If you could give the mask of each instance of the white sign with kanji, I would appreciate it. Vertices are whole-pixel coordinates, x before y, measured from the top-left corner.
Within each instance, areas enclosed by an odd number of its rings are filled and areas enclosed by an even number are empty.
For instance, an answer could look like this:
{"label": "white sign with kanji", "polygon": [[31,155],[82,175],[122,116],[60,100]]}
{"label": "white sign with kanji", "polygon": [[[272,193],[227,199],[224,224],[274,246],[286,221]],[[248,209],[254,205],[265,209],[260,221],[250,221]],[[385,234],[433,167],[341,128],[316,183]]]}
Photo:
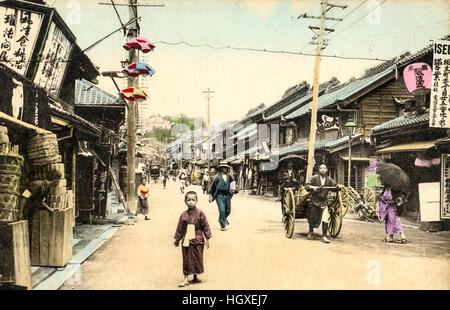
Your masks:
{"label": "white sign with kanji", "polygon": [[24,76],[29,65],[38,34],[41,26],[42,19],[42,15],[26,10],[5,7],[0,5],[0,62]]}
{"label": "white sign with kanji", "polygon": [[430,110],[429,125],[430,127],[445,128],[450,128],[450,103],[449,94],[450,88],[449,84],[450,62],[450,41],[435,41],[433,45],[433,76],[430,103]]}
{"label": "white sign with kanji", "polygon": [[34,79],[35,83],[57,97],[63,80],[67,65],[70,60],[70,53],[73,45],[56,24],[52,22],[47,38],[44,49],[42,53],[40,63]]}

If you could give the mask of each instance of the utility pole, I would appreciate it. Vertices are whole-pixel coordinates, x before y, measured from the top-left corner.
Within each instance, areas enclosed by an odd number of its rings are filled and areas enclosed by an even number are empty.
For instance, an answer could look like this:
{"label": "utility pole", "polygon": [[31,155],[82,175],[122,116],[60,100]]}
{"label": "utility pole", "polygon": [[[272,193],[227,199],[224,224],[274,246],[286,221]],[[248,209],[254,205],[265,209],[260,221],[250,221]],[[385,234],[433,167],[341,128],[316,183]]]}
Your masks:
{"label": "utility pole", "polygon": [[[313,83],[313,97],[311,105],[310,135],[308,145],[308,162],[306,176],[306,182],[309,182],[312,176],[313,168],[315,163],[314,156],[314,151],[316,134],[317,118],[317,110],[318,92],[320,65],[320,56],[321,50],[325,48],[326,44],[323,41],[323,31],[333,32],[335,29],[325,28],[325,20],[337,20],[342,21],[342,19],[332,18],[327,18],[326,14],[331,8],[338,7],[344,9],[348,6],[342,5],[327,4],[327,0],[323,0],[321,3],[321,13],[320,17],[310,16],[303,14],[297,18],[307,18],[320,19],[319,27],[309,26],[309,29],[313,31],[317,36],[313,38],[312,44],[317,44],[315,56]],[[317,33],[314,31],[316,30],[320,31]],[[317,43],[314,42],[317,38]]]}
{"label": "utility pole", "polygon": [[[136,125],[136,106],[134,101],[130,101],[127,105],[127,204],[128,210],[134,210],[136,205],[135,190],[135,171]],[[137,0],[129,0],[129,19],[131,20],[137,18]],[[129,26],[127,35],[128,39],[138,36],[138,27],[137,22],[134,22]],[[135,48],[131,48],[128,53],[128,64],[136,63],[137,57]],[[135,87],[135,77],[129,76],[127,80],[127,87]]]}
{"label": "utility pole", "polygon": [[210,133],[209,135],[210,127],[210,104],[211,94],[216,93],[213,91],[211,91],[208,87],[207,91],[204,91],[202,92],[206,94],[207,102],[207,135],[208,145],[207,154],[207,158],[208,166],[207,164],[208,170],[208,175],[210,172],[210,161],[209,157],[211,145],[210,142]]}
{"label": "utility pole", "polygon": [[[128,210],[134,210],[136,205],[135,192],[135,159],[136,145],[135,147],[136,139],[136,109],[137,105],[134,101],[127,102],[127,192],[127,204]],[[166,5],[160,4],[144,4],[138,5],[136,0],[129,0],[127,4],[115,4],[113,0],[111,0],[111,3],[98,3],[101,5],[113,6],[114,9],[121,25],[128,39],[138,36],[140,27],[137,21],[138,17],[137,11],[137,7],[145,6],[146,7],[163,7]],[[116,8],[116,6],[128,6],[129,10],[129,21],[124,25]],[[127,63],[132,64],[138,61],[137,53],[135,49],[131,48],[129,51],[128,56]],[[128,77],[127,83],[128,87],[137,87],[136,78],[132,77]],[[125,29],[124,26],[128,26]]]}

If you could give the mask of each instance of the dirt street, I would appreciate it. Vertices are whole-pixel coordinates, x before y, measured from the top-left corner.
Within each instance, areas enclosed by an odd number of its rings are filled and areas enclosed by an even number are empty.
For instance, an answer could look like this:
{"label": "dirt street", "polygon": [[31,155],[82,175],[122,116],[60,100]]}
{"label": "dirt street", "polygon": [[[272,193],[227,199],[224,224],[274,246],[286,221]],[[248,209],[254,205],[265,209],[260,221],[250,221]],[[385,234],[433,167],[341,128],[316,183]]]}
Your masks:
{"label": "dirt street", "polygon": [[[203,283],[190,285],[182,290],[203,289],[393,289],[449,289],[449,232],[432,233],[406,228],[405,232],[410,242],[406,244],[388,244],[381,241],[384,236],[384,224],[357,221],[346,217],[340,235],[329,244],[319,242],[320,227],[316,231],[316,240],[306,240],[307,224],[305,220],[297,220],[293,239],[286,238],[282,227],[279,203],[265,199],[240,193],[232,199],[232,210],[229,220],[230,224],[228,231],[220,231],[216,203],[209,204],[206,195],[202,195],[200,186],[191,186],[199,195],[198,207],[204,211],[212,230],[211,247],[204,252],[205,273],[199,276]],[[150,185],[150,221],[144,221],[142,214],[135,225],[124,226],[82,265],[80,284],[66,284],[60,289],[178,289],[177,284],[183,279],[181,249],[173,246],[173,237],[179,216],[186,208],[177,183],[170,182],[164,191],[161,183]]]}

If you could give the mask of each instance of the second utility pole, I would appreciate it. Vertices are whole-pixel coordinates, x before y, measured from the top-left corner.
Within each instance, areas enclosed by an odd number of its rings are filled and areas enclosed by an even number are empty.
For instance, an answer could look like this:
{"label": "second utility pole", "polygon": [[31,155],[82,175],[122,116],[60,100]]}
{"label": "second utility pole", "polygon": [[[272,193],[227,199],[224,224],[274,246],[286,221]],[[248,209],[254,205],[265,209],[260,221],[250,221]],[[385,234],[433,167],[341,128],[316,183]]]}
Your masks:
{"label": "second utility pole", "polygon": [[[323,34],[324,30],[328,32],[333,32],[333,29],[324,28],[325,20],[335,20],[342,21],[342,19],[336,18],[329,18],[325,17],[326,12],[335,7],[338,7],[344,9],[348,6],[342,5],[328,4],[326,0],[321,1],[321,8],[320,23],[319,27],[315,27],[311,26],[308,28],[314,31],[314,29],[318,29],[317,40],[318,40],[316,49],[313,82],[313,99],[311,105],[311,109],[310,132],[308,146],[308,157],[306,177],[306,182],[309,182],[312,176],[314,164],[315,164],[314,156],[315,146],[316,131],[317,121],[317,106],[319,86],[318,79],[319,81],[320,59],[320,54],[322,49],[323,43]],[[298,17],[301,18],[318,18],[313,16],[308,16],[306,13]]]}
{"label": "second utility pole", "polygon": [[[215,92],[214,91],[210,91],[209,87],[207,90],[202,92],[207,94],[206,99],[207,97],[207,126],[208,126],[207,130],[208,148],[207,152],[208,170],[208,175],[210,172],[210,161],[209,157],[211,145],[210,144],[210,133],[209,135],[210,127],[210,102],[211,94]],[[210,182],[211,184],[211,179]]]}
{"label": "second utility pole", "polygon": [[325,19],[325,14],[326,0],[323,0],[321,4],[321,11],[319,31],[318,38],[318,43],[316,48],[315,59],[314,71],[313,84],[313,97],[311,105],[311,109],[310,132],[308,146],[308,159],[307,163],[306,182],[309,182],[312,176],[313,168],[315,163],[314,156],[314,151],[316,131],[317,113],[318,88],[318,84],[320,64],[320,53],[322,48],[323,38],[323,31]]}

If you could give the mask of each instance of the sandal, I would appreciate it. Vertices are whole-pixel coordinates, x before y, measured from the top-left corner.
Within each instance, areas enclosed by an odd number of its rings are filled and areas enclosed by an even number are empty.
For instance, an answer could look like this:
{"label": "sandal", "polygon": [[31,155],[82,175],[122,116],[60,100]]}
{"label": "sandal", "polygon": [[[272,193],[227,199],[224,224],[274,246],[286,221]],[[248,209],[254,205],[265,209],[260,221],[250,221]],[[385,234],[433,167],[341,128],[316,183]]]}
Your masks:
{"label": "sandal", "polygon": [[405,238],[401,238],[403,239],[399,239],[398,242],[398,243],[403,244],[407,243],[407,239]]}
{"label": "sandal", "polygon": [[395,241],[394,240],[388,237],[385,237],[383,240],[383,242],[391,243]]}
{"label": "sandal", "polygon": [[189,285],[189,282],[182,282],[177,286],[180,287],[185,287]]}
{"label": "sandal", "polygon": [[198,279],[193,279],[189,281],[190,284],[201,283],[202,281]]}

